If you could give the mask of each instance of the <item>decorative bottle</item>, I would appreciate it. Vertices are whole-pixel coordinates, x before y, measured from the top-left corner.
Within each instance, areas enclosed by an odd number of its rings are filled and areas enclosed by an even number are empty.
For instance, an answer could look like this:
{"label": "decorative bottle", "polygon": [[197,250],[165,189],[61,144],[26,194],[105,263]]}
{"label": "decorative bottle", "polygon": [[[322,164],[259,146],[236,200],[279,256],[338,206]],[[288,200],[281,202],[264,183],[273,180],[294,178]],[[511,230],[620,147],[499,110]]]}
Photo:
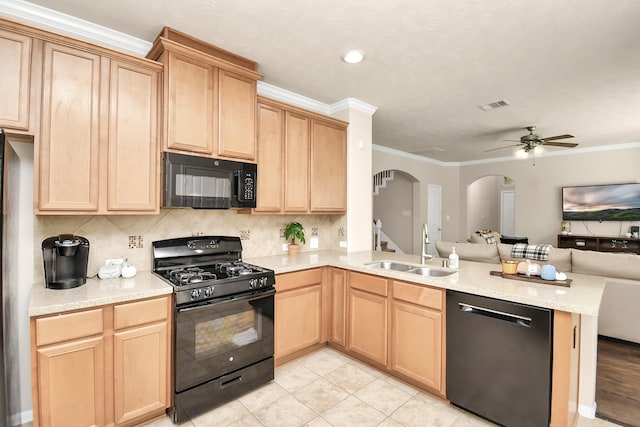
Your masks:
{"label": "decorative bottle", "polygon": [[452,247],[452,251],[449,255],[449,267],[452,268],[459,268],[459,257],[457,253],[455,251],[455,247]]}

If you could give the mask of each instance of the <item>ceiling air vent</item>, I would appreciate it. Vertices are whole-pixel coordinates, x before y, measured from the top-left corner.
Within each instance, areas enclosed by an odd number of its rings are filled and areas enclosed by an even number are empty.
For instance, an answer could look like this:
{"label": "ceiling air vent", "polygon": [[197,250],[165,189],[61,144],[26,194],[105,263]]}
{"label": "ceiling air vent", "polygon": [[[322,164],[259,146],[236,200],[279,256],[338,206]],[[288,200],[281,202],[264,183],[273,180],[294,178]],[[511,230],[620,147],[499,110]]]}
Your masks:
{"label": "ceiling air vent", "polygon": [[508,101],[504,100],[501,100],[487,104],[479,106],[477,107],[484,111],[490,111],[499,108],[505,107],[511,104]]}

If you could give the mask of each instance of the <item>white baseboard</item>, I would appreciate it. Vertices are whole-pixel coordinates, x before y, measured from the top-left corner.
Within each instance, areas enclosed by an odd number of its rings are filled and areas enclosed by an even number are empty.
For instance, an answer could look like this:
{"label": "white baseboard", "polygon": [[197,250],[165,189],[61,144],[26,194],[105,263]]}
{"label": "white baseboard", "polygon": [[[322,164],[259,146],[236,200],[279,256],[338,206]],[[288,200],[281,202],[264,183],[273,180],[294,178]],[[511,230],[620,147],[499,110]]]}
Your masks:
{"label": "white baseboard", "polygon": [[578,410],[579,415],[583,417],[593,419],[596,417],[596,413],[597,403],[595,402],[594,401],[593,406],[583,405],[584,404],[579,405]]}
{"label": "white baseboard", "polygon": [[32,410],[28,410],[17,414],[12,414],[10,417],[10,426],[20,426],[23,424],[34,421],[33,420],[33,412]]}

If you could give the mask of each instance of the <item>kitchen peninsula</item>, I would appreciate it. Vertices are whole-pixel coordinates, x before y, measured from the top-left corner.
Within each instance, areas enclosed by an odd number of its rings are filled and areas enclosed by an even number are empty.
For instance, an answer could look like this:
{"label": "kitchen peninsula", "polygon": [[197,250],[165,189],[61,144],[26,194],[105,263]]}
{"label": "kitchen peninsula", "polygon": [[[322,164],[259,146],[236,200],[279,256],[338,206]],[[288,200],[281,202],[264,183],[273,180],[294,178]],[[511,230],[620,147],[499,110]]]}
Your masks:
{"label": "kitchen peninsula", "polygon": [[[603,277],[569,273],[571,287],[524,282],[490,275],[491,270],[500,270],[500,265],[461,261],[459,269],[449,276],[427,276],[375,267],[379,262],[387,260],[421,266],[419,256],[367,251],[348,253],[321,251],[300,253],[297,257],[275,256],[253,258],[247,261],[273,269],[276,273],[276,364],[285,363],[319,347],[326,343],[354,357],[441,397],[446,399],[446,336],[445,289],[553,310],[553,333],[551,426],[573,425],[578,411],[578,403],[592,406],[595,394],[595,354],[597,338],[596,322],[605,284]],[[443,271],[442,259],[434,258],[423,266]],[[296,322],[286,321],[286,315],[297,309]],[[589,379],[580,384],[580,391],[584,396],[579,396],[578,376]],[[278,318],[285,322],[278,327]]]}

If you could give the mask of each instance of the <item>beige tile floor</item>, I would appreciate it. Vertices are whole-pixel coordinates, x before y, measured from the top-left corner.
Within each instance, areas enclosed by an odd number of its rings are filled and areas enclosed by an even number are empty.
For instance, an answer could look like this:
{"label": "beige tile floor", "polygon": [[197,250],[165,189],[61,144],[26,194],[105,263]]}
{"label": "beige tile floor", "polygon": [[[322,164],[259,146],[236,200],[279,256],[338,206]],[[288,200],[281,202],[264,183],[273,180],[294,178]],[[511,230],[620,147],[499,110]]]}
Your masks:
{"label": "beige tile floor", "polygon": [[[233,426],[297,427],[301,426],[318,427],[344,426],[417,427],[433,426],[444,427],[485,427],[493,424],[446,403],[428,394],[397,380],[327,347],[312,353],[276,369],[274,381],[240,398],[184,423],[180,426],[188,427]],[[616,425],[602,420],[581,418],[577,427],[612,427]],[[146,425],[150,427],[172,427],[172,423],[167,417]]]}

